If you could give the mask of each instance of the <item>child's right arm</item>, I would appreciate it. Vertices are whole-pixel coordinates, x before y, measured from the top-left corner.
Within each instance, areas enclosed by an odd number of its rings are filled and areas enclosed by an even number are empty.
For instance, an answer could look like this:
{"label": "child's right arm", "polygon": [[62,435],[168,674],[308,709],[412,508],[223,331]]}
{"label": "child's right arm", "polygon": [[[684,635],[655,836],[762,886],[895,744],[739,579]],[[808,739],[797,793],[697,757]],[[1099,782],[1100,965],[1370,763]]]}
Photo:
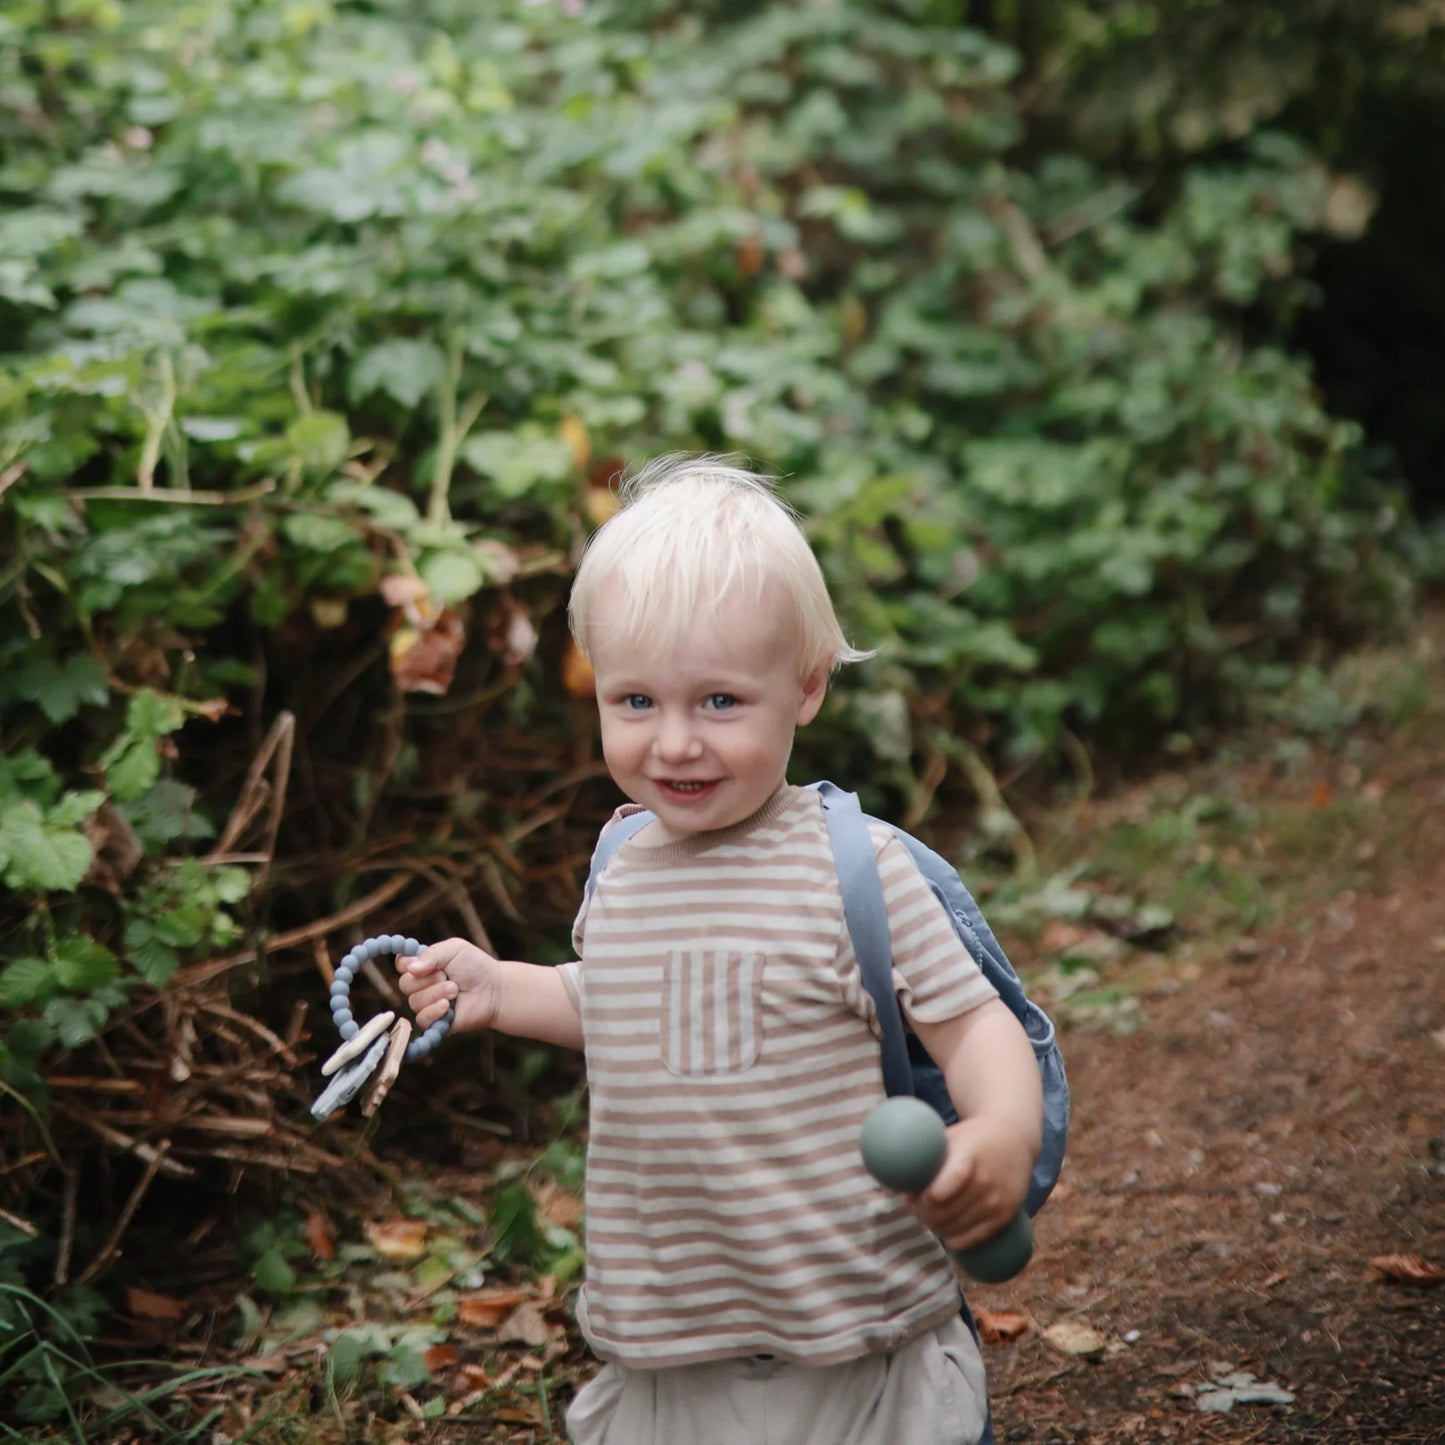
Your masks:
{"label": "child's right arm", "polygon": [[465,939],[452,938],[429,946],[413,958],[396,956],[401,991],[408,999],[420,1030],[443,1017],[453,1000],[457,1010],[453,1025],[456,1030],[487,1028],[578,1049],[583,1047],[582,1023],[556,969],[518,961],[497,960]]}

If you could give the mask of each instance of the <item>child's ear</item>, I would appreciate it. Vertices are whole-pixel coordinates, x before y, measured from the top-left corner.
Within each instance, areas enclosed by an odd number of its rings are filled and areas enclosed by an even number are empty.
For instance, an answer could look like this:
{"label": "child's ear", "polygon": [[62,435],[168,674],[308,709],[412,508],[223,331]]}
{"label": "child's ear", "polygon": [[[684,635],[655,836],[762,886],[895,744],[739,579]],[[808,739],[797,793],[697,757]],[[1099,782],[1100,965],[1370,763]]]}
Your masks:
{"label": "child's ear", "polygon": [[796,722],[796,726],[803,726],[811,722],[816,716],[825,697],[831,669],[826,665],[821,665],[803,680],[803,695]]}

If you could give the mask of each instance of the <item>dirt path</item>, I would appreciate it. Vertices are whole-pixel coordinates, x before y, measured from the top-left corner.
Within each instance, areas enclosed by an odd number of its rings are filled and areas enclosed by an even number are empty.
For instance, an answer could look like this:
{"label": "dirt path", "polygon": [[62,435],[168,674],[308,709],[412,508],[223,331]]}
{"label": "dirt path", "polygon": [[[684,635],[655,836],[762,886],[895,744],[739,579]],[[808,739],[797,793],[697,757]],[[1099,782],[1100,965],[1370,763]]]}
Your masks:
{"label": "dirt path", "polygon": [[[1409,748],[1379,740],[1359,763],[1312,757],[1292,786],[1303,809],[1340,784],[1368,788],[1384,806],[1348,826],[1329,819],[1325,858],[1365,861],[1364,886],[1344,891],[1203,968],[1181,987],[1166,976],[1143,1000],[1145,1026],[1131,1036],[1073,1033],[1066,1042],[1076,1113],[1066,1183],[1038,1222],[1039,1256],[1017,1285],[973,1292],[979,1305],[1026,1312],[1036,1328],[987,1352],[1000,1442],[1445,1442],[1445,1288],[1389,1282],[1370,1259],[1400,1253],[1445,1266],[1445,748],[1445,732],[1427,727]],[[1238,1403],[1226,1414],[1201,1411],[1198,1390],[1212,1378],[1237,1370],[1292,1393],[1292,1404]],[[1049,1345],[1041,1330],[1062,1320],[1089,1327],[1105,1340],[1098,1352],[1074,1357]],[[1271,786],[1245,772],[1235,784]]]}

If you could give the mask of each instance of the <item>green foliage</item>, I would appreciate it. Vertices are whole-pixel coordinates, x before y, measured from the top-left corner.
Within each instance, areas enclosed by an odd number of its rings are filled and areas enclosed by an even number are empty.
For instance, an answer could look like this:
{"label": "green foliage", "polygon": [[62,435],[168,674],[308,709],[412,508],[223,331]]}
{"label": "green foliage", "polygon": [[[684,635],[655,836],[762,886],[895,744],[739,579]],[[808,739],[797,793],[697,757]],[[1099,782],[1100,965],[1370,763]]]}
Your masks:
{"label": "green foliage", "polygon": [[[165,1363],[130,1361],[117,1367],[96,1364],[85,1341],[95,1334],[104,1304],[91,1290],[72,1289],[52,1304],[40,1299],[6,1276],[7,1239],[0,1237],[0,1399],[5,1406],[0,1439],[29,1442],[83,1442],[127,1438],[133,1430],[171,1445],[196,1445],[210,1438],[220,1411],[213,1409],[197,1417],[186,1401],[186,1391],[197,1385],[219,1385],[244,1377],[244,1372],[230,1367],[184,1370]],[[126,1386],[140,1374],[159,1382]]]}
{"label": "green foliage", "polygon": [[[304,713],[312,811],[279,848],[337,853],[383,829],[449,838],[460,853],[534,841],[509,811],[468,700],[504,698],[506,726],[554,746],[555,773],[573,768],[555,676],[569,559],[588,531],[587,495],[625,459],[675,448],[739,449],[789,479],[856,640],[881,652],[846,678],[808,748],[833,773],[903,794],[934,759],[1037,760],[1077,733],[1125,758],[1233,716],[1318,644],[1391,621],[1408,600],[1399,508],[1362,462],[1357,432],[1322,410],[1305,368],[1278,344],[1302,299],[1300,247],[1326,223],[1333,178],[1296,140],[1246,125],[1232,151],[1188,167],[1159,194],[1142,193],[1122,169],[1032,133],[1015,47],[961,23],[957,4],[560,5],[251,0],[202,7],[152,0],[52,6],[13,0],[0,18],[0,677],[1,1080],[38,1096],[47,1055],[84,1047],[186,962],[237,944],[252,877],[198,854],[237,805],[235,752],[283,706]],[[471,622],[469,693],[454,715],[401,711],[385,669],[391,577],[412,578]],[[545,1237],[522,1190],[501,1200],[504,1248],[522,1259],[575,1246]],[[287,1253],[263,1249],[257,1288],[285,1294]],[[434,753],[447,776],[405,790]]]}

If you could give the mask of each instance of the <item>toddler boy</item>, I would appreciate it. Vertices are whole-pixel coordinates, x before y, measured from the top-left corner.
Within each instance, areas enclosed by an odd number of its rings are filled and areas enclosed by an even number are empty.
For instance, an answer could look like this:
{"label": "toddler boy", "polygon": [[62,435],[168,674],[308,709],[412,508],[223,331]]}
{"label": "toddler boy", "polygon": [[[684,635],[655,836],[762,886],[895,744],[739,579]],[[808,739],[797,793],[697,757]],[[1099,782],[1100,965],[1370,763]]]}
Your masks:
{"label": "toddler boy", "polygon": [[618,849],[573,926],[578,961],[555,968],[495,959],[464,939],[449,939],[397,964],[419,1027],[457,1006],[454,1029],[488,1027],[586,1050],[590,1132],[586,1177],[587,1271],[577,1310],[582,1333],[605,1364],[567,1412],[576,1445],[970,1445],[984,1437],[988,1413],[981,1356],[960,1312],[957,1278],[942,1244],[964,1249],[996,1235],[1019,1211],[1040,1144],[1042,1105],[1038,1070],[1026,1034],[971,959],[903,846],[881,827],[873,837],[889,918],[896,990],[906,1021],[944,1071],[959,1114],[938,1179],[917,1199],[890,1196],[864,1172],[857,1147],[863,1121],[884,1096],[875,1013],[852,952],[819,795],[785,780],[795,730],[817,716],[833,669],[866,656],[845,641],[818,564],[795,518],[765,479],[714,458],[662,458],[624,485],[622,509],[590,539],[569,603],[573,635],[595,671],[604,755],[611,776],[628,799],[612,822],[643,807],[654,819]]}

